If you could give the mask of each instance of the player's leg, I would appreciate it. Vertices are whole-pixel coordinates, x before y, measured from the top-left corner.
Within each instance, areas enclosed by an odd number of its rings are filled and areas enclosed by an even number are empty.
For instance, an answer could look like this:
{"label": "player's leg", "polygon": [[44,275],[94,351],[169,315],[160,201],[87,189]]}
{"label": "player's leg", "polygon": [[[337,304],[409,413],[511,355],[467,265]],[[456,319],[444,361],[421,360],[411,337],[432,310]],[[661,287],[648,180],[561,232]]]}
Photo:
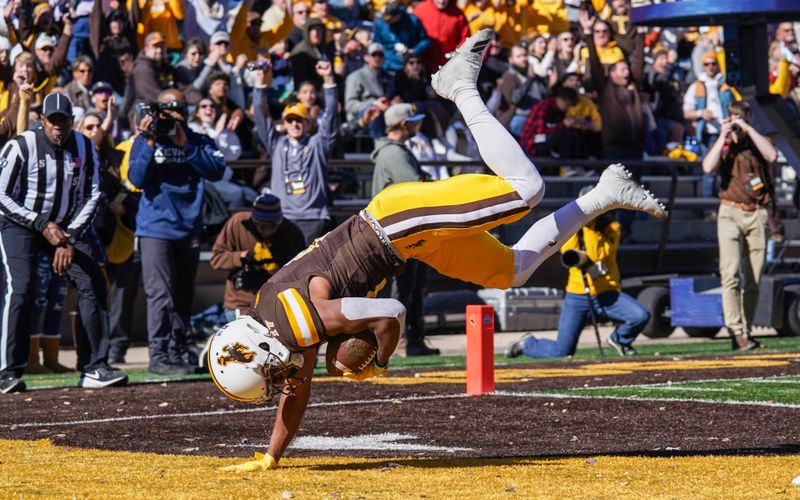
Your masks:
{"label": "player's leg", "polygon": [[511,286],[523,286],[532,274],[547,258],[560,249],[565,242],[582,227],[601,214],[611,210],[620,208],[643,211],[661,219],[666,218],[666,211],[654,196],[635,182],[630,173],[622,165],[617,164],[609,167],[604,171],[596,187],[591,191],[535,223],[512,248],[514,252],[514,279]]}
{"label": "player's leg", "polygon": [[518,220],[531,210],[512,186],[501,177],[485,175],[465,174],[434,182],[396,184],[385,189],[373,198],[366,210],[380,226],[402,259],[416,258],[418,254],[429,253],[442,240],[467,237]]}
{"label": "player's leg", "polygon": [[530,207],[537,205],[542,199],[544,192],[544,184],[541,176],[513,136],[503,127],[487,109],[478,92],[476,83],[485,52],[493,36],[493,32],[487,29],[479,32],[466,40],[451,56],[450,60],[432,78],[432,85],[439,95],[454,101],[476,141],[483,159],[493,172],[511,184]]}

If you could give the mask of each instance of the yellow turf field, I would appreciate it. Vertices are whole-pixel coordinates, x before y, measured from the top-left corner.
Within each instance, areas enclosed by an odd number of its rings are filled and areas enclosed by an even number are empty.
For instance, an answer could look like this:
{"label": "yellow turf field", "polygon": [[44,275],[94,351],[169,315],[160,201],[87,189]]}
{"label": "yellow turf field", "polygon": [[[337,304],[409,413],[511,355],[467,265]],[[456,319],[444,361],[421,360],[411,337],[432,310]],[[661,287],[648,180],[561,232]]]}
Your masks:
{"label": "yellow turf field", "polygon": [[342,498],[471,498],[800,498],[800,488],[790,485],[793,477],[800,475],[800,460],[797,456],[640,458],[603,456],[576,458],[494,460],[482,459],[425,460],[421,459],[289,458],[278,470],[247,474],[218,472],[215,467],[232,464],[237,460],[190,456],[161,455],[59,448],[46,441],[22,441],[0,440],[0,497],[9,499],[32,498],[197,498]]}

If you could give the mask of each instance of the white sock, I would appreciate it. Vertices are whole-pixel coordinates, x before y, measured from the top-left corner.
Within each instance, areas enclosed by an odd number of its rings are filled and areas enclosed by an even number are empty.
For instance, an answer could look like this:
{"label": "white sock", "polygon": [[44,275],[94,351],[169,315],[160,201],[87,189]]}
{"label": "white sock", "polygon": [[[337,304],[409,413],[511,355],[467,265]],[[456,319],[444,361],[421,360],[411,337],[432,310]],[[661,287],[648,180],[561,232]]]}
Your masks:
{"label": "white sock", "polygon": [[529,206],[533,207],[540,202],[544,194],[544,184],[542,178],[517,141],[497,120],[487,109],[474,84],[457,89],[454,93],[454,101],[476,141],[482,158],[493,172],[511,184]]}
{"label": "white sock", "polygon": [[519,287],[524,285],[535,271],[546,259],[559,250],[568,239],[602,212],[587,211],[582,208],[582,204],[588,205],[587,200],[581,201],[587,194],[559,209],[555,212],[536,222],[520,239],[512,248],[514,255],[514,279],[512,283],[512,287]]}

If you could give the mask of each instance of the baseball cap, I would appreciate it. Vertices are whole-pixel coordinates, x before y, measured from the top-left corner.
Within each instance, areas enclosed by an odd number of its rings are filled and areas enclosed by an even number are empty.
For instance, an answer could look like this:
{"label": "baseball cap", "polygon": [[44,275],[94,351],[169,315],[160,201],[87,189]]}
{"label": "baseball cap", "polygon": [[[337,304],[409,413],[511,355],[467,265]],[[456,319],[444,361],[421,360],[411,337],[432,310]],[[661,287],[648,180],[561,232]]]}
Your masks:
{"label": "baseball cap", "polygon": [[254,201],[252,215],[253,219],[260,222],[273,222],[280,221],[283,217],[280,200],[275,195],[267,193],[261,195]]}
{"label": "baseball cap", "polygon": [[296,116],[305,119],[308,117],[308,111],[305,105],[299,102],[286,106],[283,111],[282,115],[284,119],[290,116]]}
{"label": "baseball cap", "polygon": [[231,40],[230,35],[226,32],[222,31],[218,31],[211,34],[209,45],[215,45],[220,42],[227,42],[229,45]]}
{"label": "baseball cap", "polygon": [[52,13],[52,7],[46,2],[41,2],[36,5],[33,9],[33,18],[35,19],[45,12]]}
{"label": "baseball cap", "polygon": [[42,49],[46,47],[56,47],[57,41],[55,37],[42,32],[36,40],[35,45],[35,49]]}
{"label": "baseball cap", "polygon": [[417,113],[416,105],[405,103],[391,105],[384,113],[384,118],[386,130],[392,129],[398,125],[403,121],[416,122],[424,119],[425,115],[422,113]]}
{"label": "baseball cap", "polygon": [[59,114],[63,115],[69,118],[73,116],[72,104],[69,98],[65,94],[54,92],[47,95],[44,99],[42,105],[42,114],[48,118],[54,115]]}
{"label": "baseball cap", "polygon": [[152,46],[165,43],[166,41],[164,36],[161,32],[155,31],[147,34],[145,38],[145,45]]}
{"label": "baseball cap", "polygon": [[714,61],[715,62],[719,63],[719,58],[717,53],[709,51],[709,52],[704,53],[701,59],[702,62],[705,62],[710,59]]}
{"label": "baseball cap", "polygon": [[398,2],[392,1],[386,4],[381,14],[382,19],[385,20],[395,16],[401,13],[402,8]]}
{"label": "baseball cap", "polygon": [[103,81],[98,81],[92,86],[91,91],[92,94],[99,92],[113,93],[114,90],[110,83]]}
{"label": "baseball cap", "polygon": [[384,52],[383,46],[381,44],[373,42],[368,46],[367,53],[371,55],[377,52]]}

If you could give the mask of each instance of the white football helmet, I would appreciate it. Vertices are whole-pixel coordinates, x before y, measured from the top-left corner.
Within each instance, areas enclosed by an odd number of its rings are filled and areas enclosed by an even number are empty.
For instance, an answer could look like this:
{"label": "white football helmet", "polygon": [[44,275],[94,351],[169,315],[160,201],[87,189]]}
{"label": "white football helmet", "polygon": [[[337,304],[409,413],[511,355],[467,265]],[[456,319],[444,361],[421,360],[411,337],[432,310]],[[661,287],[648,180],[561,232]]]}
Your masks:
{"label": "white football helmet", "polygon": [[217,331],[208,343],[208,367],[215,385],[227,396],[237,401],[261,403],[270,401],[275,393],[292,394],[297,387],[308,380],[303,368],[303,355],[299,353],[291,353],[276,336],[271,335],[269,329],[250,316],[241,316]]}

